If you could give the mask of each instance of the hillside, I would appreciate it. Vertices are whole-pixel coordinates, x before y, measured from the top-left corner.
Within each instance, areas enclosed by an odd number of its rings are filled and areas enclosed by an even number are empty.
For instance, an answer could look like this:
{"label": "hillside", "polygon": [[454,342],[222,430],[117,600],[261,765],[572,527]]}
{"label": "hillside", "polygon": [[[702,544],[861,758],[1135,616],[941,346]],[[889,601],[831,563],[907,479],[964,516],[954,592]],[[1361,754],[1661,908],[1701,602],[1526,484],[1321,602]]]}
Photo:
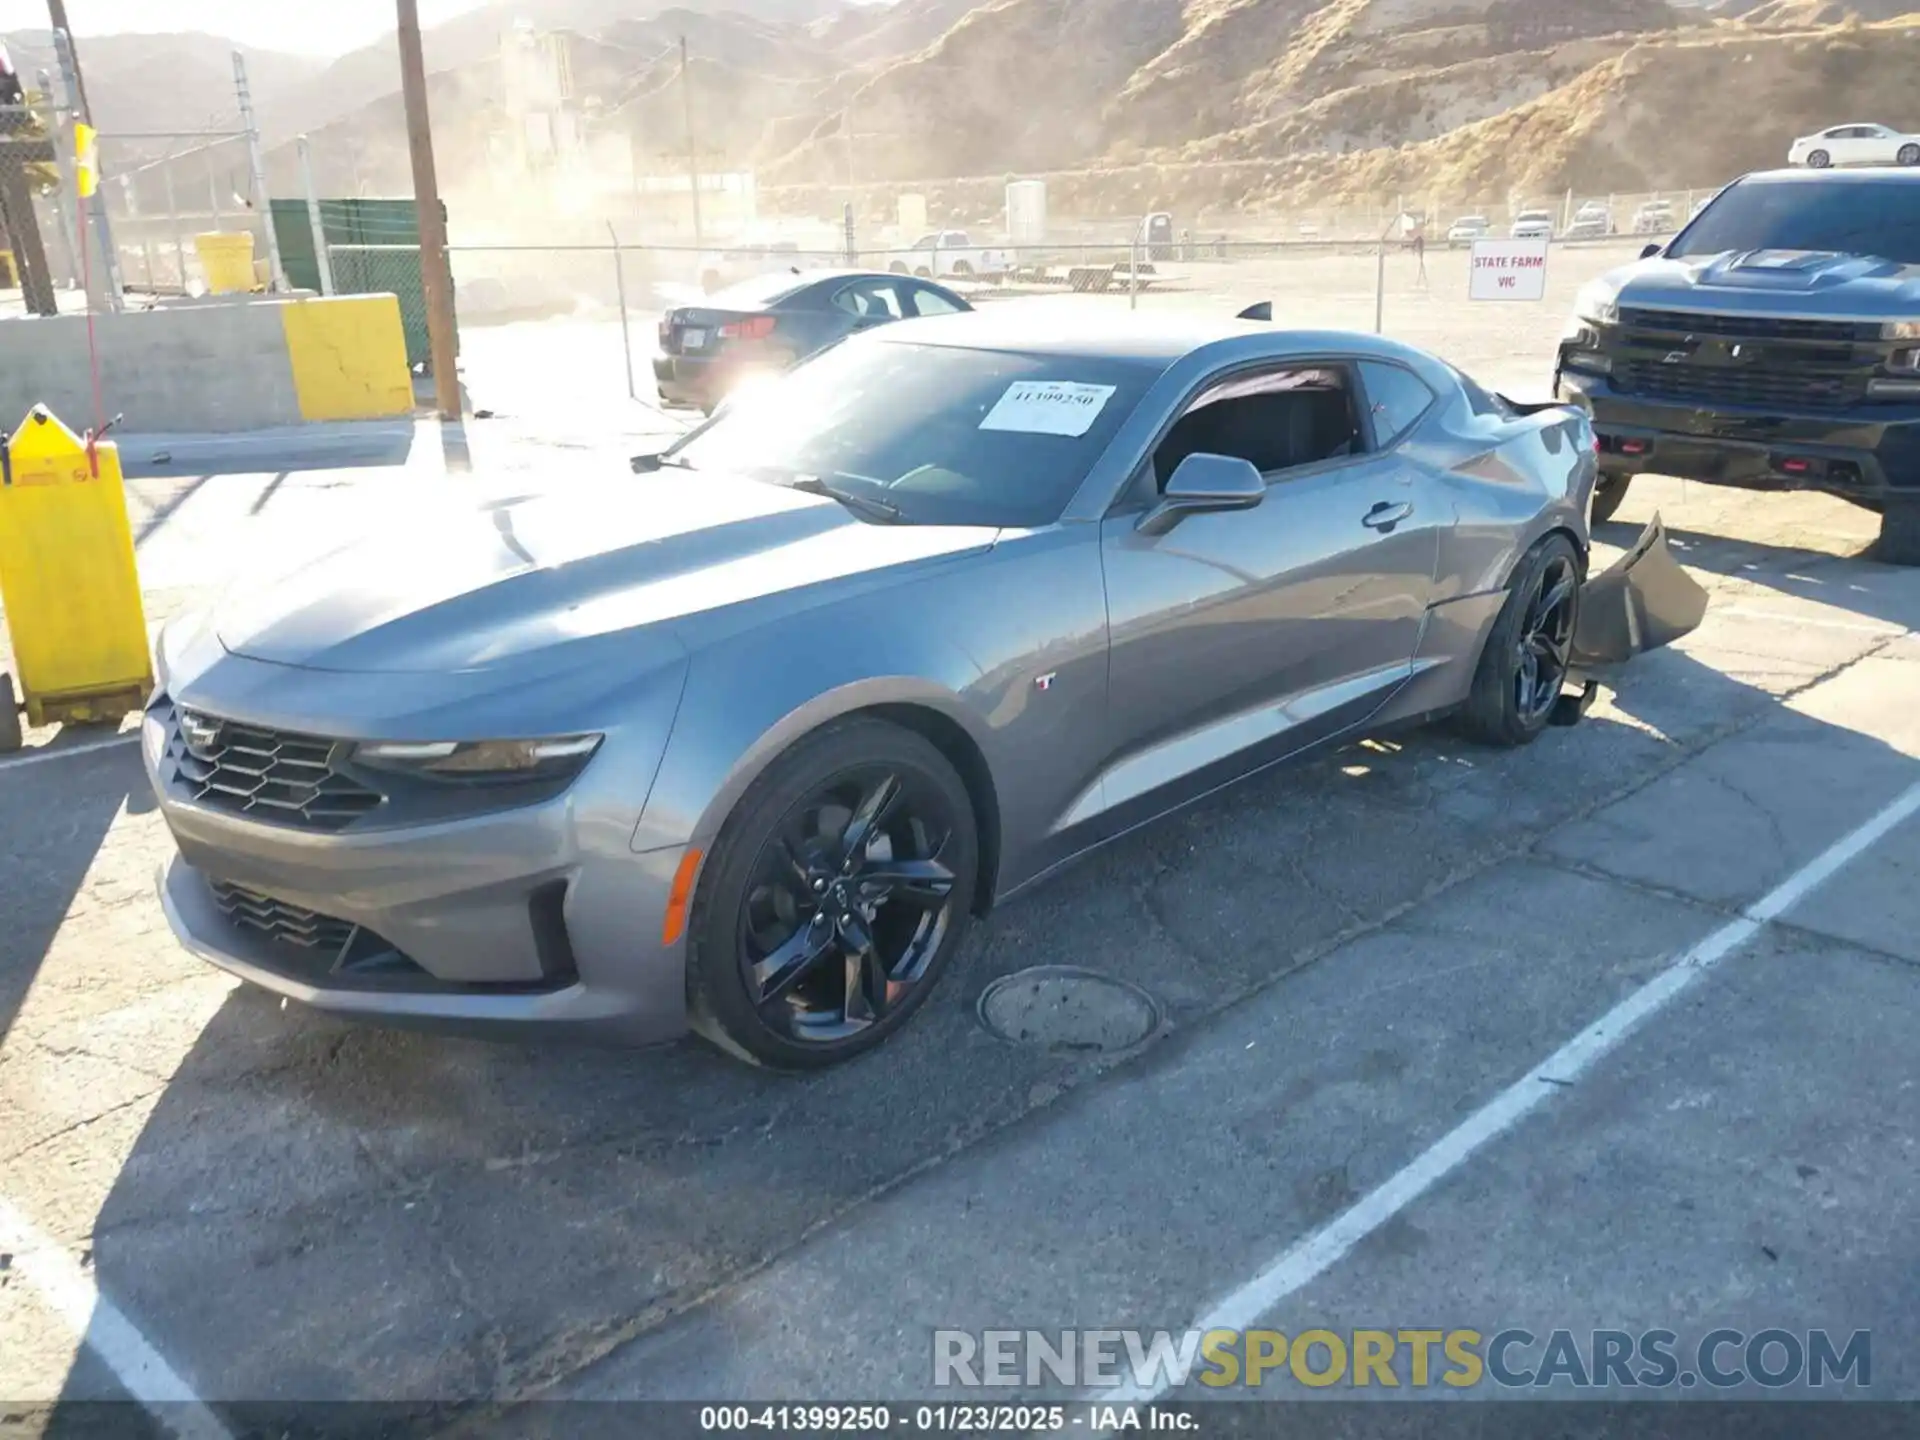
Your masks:
{"label": "hillside", "polygon": [[[211,34],[192,33],[124,34],[82,39],[79,50],[97,126],[104,132],[179,131],[231,127],[238,116],[231,59],[233,43]],[[276,97],[302,88],[326,69],[324,60],[242,47],[250,83],[266,124]],[[58,70],[50,31],[30,30],[0,35],[25,81],[31,86],[38,71],[48,71],[58,92]]]}

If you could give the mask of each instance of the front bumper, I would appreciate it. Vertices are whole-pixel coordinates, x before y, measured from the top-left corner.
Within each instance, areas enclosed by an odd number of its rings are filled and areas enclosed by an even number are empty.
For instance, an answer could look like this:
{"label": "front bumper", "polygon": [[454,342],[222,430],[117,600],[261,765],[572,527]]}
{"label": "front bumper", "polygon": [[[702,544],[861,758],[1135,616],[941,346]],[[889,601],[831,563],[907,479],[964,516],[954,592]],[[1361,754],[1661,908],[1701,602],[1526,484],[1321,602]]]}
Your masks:
{"label": "front bumper", "polygon": [[[1878,405],[1824,413],[1781,413],[1735,407],[1713,407],[1618,394],[1605,377],[1564,369],[1555,377],[1556,398],[1586,410],[1602,442],[1602,468],[1670,475],[1708,483],[1760,490],[1816,490],[1859,501],[1878,502],[1897,491],[1920,493],[1920,406]],[[1636,453],[1626,453],[1622,446],[1638,446]]]}
{"label": "front bumper", "polygon": [[1574,680],[1581,681],[1607,676],[1640,654],[1667,646],[1695,630],[1703,620],[1708,603],[1708,592],[1683,569],[1671,553],[1663,523],[1657,514],[1633,545],[1616,563],[1583,583],[1571,664]]}
{"label": "front bumper", "polygon": [[681,848],[636,852],[629,847],[631,828],[606,823],[607,801],[577,788],[547,802],[428,824],[325,833],[261,821],[184,798],[149,748],[148,775],[180,852],[159,867],[158,894],[175,937],[191,952],[255,985],[322,1010],[361,1020],[480,1033],[601,1032],[608,1038],[641,1043],[674,1037],[685,1030],[684,946],[661,943],[666,908]]}

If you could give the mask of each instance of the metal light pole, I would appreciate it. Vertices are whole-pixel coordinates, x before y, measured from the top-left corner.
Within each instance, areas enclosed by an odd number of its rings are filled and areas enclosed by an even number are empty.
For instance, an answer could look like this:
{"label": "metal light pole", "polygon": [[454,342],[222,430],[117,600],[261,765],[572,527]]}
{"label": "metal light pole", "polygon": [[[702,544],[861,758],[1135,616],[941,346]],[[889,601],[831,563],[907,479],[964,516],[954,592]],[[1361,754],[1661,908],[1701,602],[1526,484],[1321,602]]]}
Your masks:
{"label": "metal light pole", "polygon": [[309,137],[302,133],[296,140],[311,233],[315,252],[319,286],[323,296],[333,296],[335,290],[321,207],[313,177]]}
{"label": "metal light pole", "polygon": [[458,372],[452,287],[446,252],[446,226],[437,184],[417,0],[396,0],[398,42],[420,237],[420,257],[437,406],[442,419],[458,421],[464,416]]}
{"label": "metal light pole", "polygon": [[682,95],[690,189],[694,248],[696,252],[703,250],[699,181],[698,147],[695,134],[689,72],[687,39],[682,35],[679,40],[680,56],[680,84]]}
{"label": "metal light pole", "polygon": [[[76,52],[72,57],[72,78],[78,101],[79,117],[83,123],[92,124],[91,112]],[[72,32],[67,16],[65,0],[48,0],[49,26],[56,34],[64,34],[71,38]]]}
{"label": "metal light pole", "polygon": [[283,293],[288,287],[268,190],[260,132],[255,118],[244,58],[238,48],[231,53],[238,108],[246,135],[254,205],[263,223],[269,266],[269,290]]}

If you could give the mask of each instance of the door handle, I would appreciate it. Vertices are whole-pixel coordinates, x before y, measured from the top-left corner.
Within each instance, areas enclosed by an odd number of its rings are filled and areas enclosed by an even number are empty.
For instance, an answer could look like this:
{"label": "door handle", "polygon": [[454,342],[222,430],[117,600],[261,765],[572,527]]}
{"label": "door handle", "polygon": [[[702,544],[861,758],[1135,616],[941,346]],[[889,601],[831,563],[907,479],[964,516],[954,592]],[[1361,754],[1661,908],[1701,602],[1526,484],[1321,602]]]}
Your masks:
{"label": "door handle", "polygon": [[1369,528],[1385,531],[1390,530],[1409,517],[1413,511],[1413,504],[1405,502],[1383,502],[1375,505],[1363,518],[1362,523]]}

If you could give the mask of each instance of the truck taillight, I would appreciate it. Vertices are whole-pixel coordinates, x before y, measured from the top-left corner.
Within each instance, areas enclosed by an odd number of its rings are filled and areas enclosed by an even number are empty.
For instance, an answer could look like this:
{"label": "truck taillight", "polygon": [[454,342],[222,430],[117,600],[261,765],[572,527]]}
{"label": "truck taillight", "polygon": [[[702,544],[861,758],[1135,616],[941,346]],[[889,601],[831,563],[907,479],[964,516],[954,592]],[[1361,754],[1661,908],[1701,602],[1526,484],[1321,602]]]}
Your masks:
{"label": "truck taillight", "polygon": [[773,333],[777,322],[774,316],[757,316],[745,320],[723,324],[718,328],[720,337],[726,339],[756,340],[765,338]]}

